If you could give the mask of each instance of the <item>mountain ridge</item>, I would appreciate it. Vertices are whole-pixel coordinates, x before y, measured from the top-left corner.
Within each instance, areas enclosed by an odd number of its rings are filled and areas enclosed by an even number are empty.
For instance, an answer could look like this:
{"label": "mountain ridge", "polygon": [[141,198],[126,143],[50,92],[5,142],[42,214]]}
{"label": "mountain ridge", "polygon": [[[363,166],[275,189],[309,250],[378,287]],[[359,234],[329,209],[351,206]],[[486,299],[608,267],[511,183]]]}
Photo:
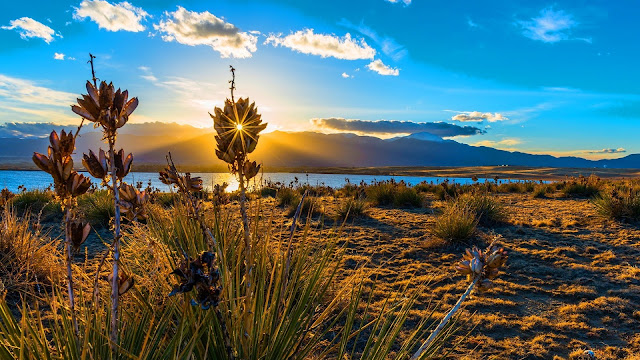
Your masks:
{"label": "mountain ridge", "polygon": [[[270,167],[353,167],[400,166],[503,166],[594,168],[640,168],[640,154],[632,154],[616,159],[590,160],[573,156],[559,157],[501,150],[484,146],[473,146],[451,140],[423,139],[419,136],[406,136],[388,139],[344,133],[327,134],[309,131],[299,132],[274,131],[260,136],[260,144],[250,158]],[[164,165],[166,153],[170,151],[177,163],[192,166],[225,166],[215,155],[215,139],[209,130],[193,128],[174,137],[160,131],[147,136],[144,132],[136,134],[124,133],[118,136],[118,146],[134,154],[137,164]],[[0,164],[6,166],[15,163],[28,164],[34,151],[45,152],[48,145],[48,138],[1,138],[0,143]],[[99,132],[83,132],[77,142],[77,161],[83,152],[106,147]]]}

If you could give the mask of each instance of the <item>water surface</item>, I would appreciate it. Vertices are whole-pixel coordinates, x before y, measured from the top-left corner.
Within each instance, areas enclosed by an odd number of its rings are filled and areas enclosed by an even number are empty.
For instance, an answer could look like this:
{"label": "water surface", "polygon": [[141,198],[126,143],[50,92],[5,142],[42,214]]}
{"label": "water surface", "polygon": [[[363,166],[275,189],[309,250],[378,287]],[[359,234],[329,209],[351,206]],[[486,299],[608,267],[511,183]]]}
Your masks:
{"label": "water surface", "polygon": [[[393,179],[397,181],[403,181],[412,186],[424,181],[437,184],[446,180],[460,184],[470,184],[474,182],[469,178],[456,178],[409,176],[373,175],[343,174],[290,173],[264,173],[257,176],[255,180],[255,184],[263,184],[269,181],[282,183],[286,185],[297,180],[299,184],[322,185],[338,188],[343,186],[347,181],[357,184],[363,181],[367,183]],[[45,188],[52,184],[51,176],[43,171],[0,170],[0,188],[7,188],[11,191],[16,192],[19,186],[24,185],[28,190]],[[149,181],[152,187],[168,192],[170,187],[160,182],[157,172],[132,172],[124,180],[133,185],[141,181],[145,187]],[[214,184],[225,182],[229,184],[228,191],[237,190],[238,184],[234,177],[228,173],[193,173],[192,176],[201,176],[206,188],[211,189]],[[479,183],[487,180],[494,181],[491,179],[478,179]],[[98,180],[92,179],[95,184]]]}

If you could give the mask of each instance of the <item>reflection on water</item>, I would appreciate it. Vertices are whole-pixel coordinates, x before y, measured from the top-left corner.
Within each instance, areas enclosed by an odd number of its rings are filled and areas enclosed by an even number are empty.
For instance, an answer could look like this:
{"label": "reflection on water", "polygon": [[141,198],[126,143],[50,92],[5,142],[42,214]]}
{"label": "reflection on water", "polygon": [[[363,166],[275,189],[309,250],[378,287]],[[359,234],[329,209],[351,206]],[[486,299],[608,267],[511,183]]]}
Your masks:
{"label": "reflection on water", "polygon": [[[451,182],[462,184],[469,184],[473,182],[470,178],[455,178],[433,177],[407,176],[365,175],[343,174],[285,173],[264,173],[251,180],[248,189],[268,182],[279,183],[286,185],[296,181],[300,184],[308,184],[313,186],[322,185],[338,188],[343,186],[348,181],[356,184],[362,181],[368,183],[385,180],[394,179],[398,181],[403,180],[409,184],[414,185],[424,181],[436,183],[441,183],[447,179]],[[23,185],[28,189],[43,189],[51,185],[51,178],[47,173],[40,171],[24,171],[0,170],[0,188],[7,188],[14,192],[18,190],[18,186]],[[224,182],[228,184],[227,191],[234,191],[238,189],[239,185],[235,177],[228,173],[192,173],[192,176],[202,176],[204,187],[211,190],[215,184],[220,184]],[[133,185],[140,181],[145,188],[150,182],[152,187],[165,191],[170,191],[169,187],[161,182],[158,177],[158,173],[131,172],[124,180]],[[483,182],[487,179],[479,179],[479,182]],[[91,179],[94,183],[98,183],[95,179]]]}

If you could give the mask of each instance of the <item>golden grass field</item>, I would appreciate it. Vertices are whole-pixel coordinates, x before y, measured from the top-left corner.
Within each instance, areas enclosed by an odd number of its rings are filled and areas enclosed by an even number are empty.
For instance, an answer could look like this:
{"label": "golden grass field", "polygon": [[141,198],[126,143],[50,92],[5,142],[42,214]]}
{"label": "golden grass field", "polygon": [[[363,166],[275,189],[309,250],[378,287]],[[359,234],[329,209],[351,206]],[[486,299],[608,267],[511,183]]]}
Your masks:
{"label": "golden grass field", "polygon": [[[355,185],[339,189],[316,188],[300,185],[296,188],[282,186],[274,193],[258,190],[250,194],[249,210],[253,232],[268,239],[276,248],[279,240],[287,240],[293,219],[292,212],[305,188],[313,202],[314,215],[302,215],[294,240],[301,239],[311,243],[329,241],[334,233],[344,252],[336,278],[326,302],[341,290],[363,281],[366,289],[373,291],[372,310],[381,310],[385,300],[406,294],[405,285],[412,291],[424,284],[424,289],[413,306],[399,338],[407,337],[421,319],[433,315],[433,320],[442,318],[469,285],[469,281],[453,269],[465,249],[472,246],[485,247],[495,239],[510,254],[506,266],[490,290],[484,293],[474,292],[463,305],[462,319],[468,320],[446,346],[455,348],[447,357],[451,359],[593,359],[585,354],[592,350],[597,359],[637,359],[640,348],[640,242],[640,229],[634,220],[615,220],[599,213],[592,197],[567,195],[567,189],[576,184],[591,185],[602,193],[608,193],[618,186],[636,186],[634,182],[604,181],[592,177],[551,184],[527,183],[481,184],[457,188],[459,192],[454,198],[439,192],[443,186],[431,185],[408,187],[401,183],[379,183],[373,186]],[[467,197],[486,197],[498,205],[503,216],[500,221],[487,224],[479,223],[471,238],[457,241],[445,240],[433,235],[437,222],[455,201]],[[79,197],[80,212],[91,221],[94,231],[74,258],[80,272],[91,278],[93,270],[106,250],[103,240],[109,238],[108,218],[101,214],[110,206],[107,192],[101,191]],[[38,213],[39,223],[31,208],[21,205],[27,214],[31,211],[31,222],[56,245],[61,235],[59,228],[61,212],[46,208]],[[415,190],[420,203],[409,206],[379,204],[380,193],[373,192],[386,186],[400,191]],[[239,227],[241,222],[237,195],[230,194],[232,202],[222,207],[214,207],[205,200],[206,217],[230,218],[231,227]],[[175,213],[174,204],[162,200],[176,195],[157,193],[149,205],[158,219],[170,219]],[[344,206],[355,196],[353,191],[365,192],[363,215],[344,219]],[[145,243],[158,241],[146,226],[136,226],[125,232],[125,237]],[[168,275],[159,273],[148,277],[142,273],[139,286],[152,289],[158,285],[154,279],[163,279]],[[136,263],[154,254],[143,245],[141,253],[130,253],[126,256]],[[16,206],[23,197],[35,204],[28,191],[7,203]],[[8,294],[9,302],[19,306],[21,300],[17,294]],[[286,193],[294,196],[290,206],[281,206]],[[56,265],[62,273],[62,262],[56,259]],[[536,189],[546,189],[539,198]]]}
{"label": "golden grass field", "polygon": [[[510,252],[507,268],[489,292],[474,296],[466,303],[465,312],[473,316],[468,328],[475,327],[469,337],[461,343],[452,358],[467,359],[581,359],[586,349],[594,351],[598,359],[637,359],[640,351],[640,265],[640,230],[637,226],[606,220],[596,214],[593,204],[587,199],[570,199],[559,197],[535,200],[528,194],[496,194],[497,199],[506,207],[508,219],[505,224],[488,228],[479,226],[477,233],[468,243],[446,244],[429,234],[443,201],[432,200],[432,207],[417,209],[398,209],[387,207],[370,207],[368,216],[346,221],[343,231],[348,248],[343,267],[348,275],[363,263],[372,271],[369,277],[377,279],[377,290],[381,299],[407,280],[430,282],[412,315],[417,318],[423,316],[430,302],[442,300],[449,309],[468,285],[466,279],[454,271],[453,266],[466,246],[486,244],[494,234],[500,236],[500,243]],[[327,217],[339,206],[341,199],[326,196],[320,203]],[[275,200],[263,200],[266,214],[271,209],[275,219],[285,218],[285,212],[276,206]],[[330,220],[321,223],[318,219],[310,226],[311,236],[316,236],[334,223]],[[291,220],[279,222],[286,228]]]}

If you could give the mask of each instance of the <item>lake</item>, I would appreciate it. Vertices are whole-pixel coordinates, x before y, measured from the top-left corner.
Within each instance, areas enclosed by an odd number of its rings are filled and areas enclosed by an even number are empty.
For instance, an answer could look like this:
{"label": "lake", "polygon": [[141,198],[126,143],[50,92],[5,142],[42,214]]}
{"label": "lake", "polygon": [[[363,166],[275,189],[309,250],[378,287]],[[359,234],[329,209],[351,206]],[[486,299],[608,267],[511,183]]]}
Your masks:
{"label": "lake", "polygon": [[[357,184],[363,181],[367,183],[392,179],[398,181],[402,180],[409,184],[414,185],[424,181],[436,183],[441,183],[447,179],[451,182],[462,184],[469,184],[473,182],[470,178],[456,178],[434,177],[374,175],[339,174],[293,173],[263,173],[254,178],[257,185],[269,181],[282,183],[286,185],[298,179],[299,184],[324,185],[336,188],[342,187],[348,179],[351,183]],[[26,171],[0,170],[0,189],[7,188],[13,192],[18,191],[18,186],[23,185],[28,189],[44,189],[52,183],[50,175],[42,171]],[[229,184],[228,191],[237,190],[238,184],[234,177],[228,173],[192,173],[192,176],[201,176],[205,187],[211,189],[214,184],[225,182]],[[157,172],[132,172],[124,180],[133,185],[140,180],[146,186],[150,180],[152,186],[168,192],[170,187],[160,182]],[[94,184],[99,182],[92,178]],[[479,179],[481,183],[487,179]]]}

